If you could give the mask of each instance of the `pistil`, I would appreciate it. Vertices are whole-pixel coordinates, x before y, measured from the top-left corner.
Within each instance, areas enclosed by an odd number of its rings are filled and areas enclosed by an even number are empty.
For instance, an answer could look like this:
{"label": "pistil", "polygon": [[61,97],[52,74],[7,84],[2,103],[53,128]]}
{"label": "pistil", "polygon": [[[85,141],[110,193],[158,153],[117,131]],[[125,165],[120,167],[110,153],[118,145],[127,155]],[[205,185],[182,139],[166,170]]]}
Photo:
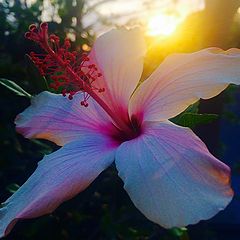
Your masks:
{"label": "pistil", "polygon": [[94,87],[94,82],[101,79],[99,78],[103,75],[97,69],[96,65],[88,63],[89,59],[86,55],[82,55],[80,63],[78,61],[76,52],[69,52],[70,45],[70,41],[66,38],[63,46],[60,46],[59,39],[56,35],[52,35],[48,36],[48,27],[47,23],[42,23],[38,29],[35,25],[30,25],[29,30],[24,36],[29,39],[34,41],[39,44],[42,49],[47,53],[43,54],[37,54],[33,52],[30,53],[30,57],[40,71],[41,75],[50,75],[53,82],[49,85],[56,90],[61,89],[64,96],[68,95],[70,101],[76,93],[80,91],[84,93],[84,98],[80,105],[87,107],[88,106],[87,99],[91,96],[105,111],[111,118],[119,130],[123,131],[127,134],[132,135],[134,130],[130,126],[132,124],[127,123],[117,116],[102,99],[98,94],[104,92],[105,88],[98,88]]}

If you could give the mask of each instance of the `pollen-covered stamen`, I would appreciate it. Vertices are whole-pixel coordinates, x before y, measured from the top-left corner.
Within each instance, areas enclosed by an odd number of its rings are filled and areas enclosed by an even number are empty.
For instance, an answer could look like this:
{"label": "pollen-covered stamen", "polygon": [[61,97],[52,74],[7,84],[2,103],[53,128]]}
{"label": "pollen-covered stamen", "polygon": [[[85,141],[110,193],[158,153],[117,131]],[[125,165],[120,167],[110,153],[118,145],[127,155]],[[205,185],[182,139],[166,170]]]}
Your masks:
{"label": "pollen-covered stamen", "polygon": [[84,92],[84,98],[81,105],[86,107],[88,106],[87,101],[89,97],[88,92],[86,95],[86,85],[92,90],[99,92],[99,93],[104,92],[104,88],[98,88],[94,86],[94,82],[101,79],[102,74],[97,69],[96,65],[89,63],[89,58],[84,54],[79,56],[76,51],[71,52],[70,50],[71,44],[69,39],[65,39],[64,43],[61,47],[59,37],[53,34],[48,37],[48,27],[46,23],[42,23],[38,29],[35,25],[30,25],[29,30],[24,36],[29,39],[34,41],[39,44],[46,53],[40,54],[32,52],[30,54],[31,59],[40,71],[41,75],[46,76],[46,75],[50,76],[51,81],[50,85],[55,91],[60,92],[71,100],[76,93],[80,91]]}
{"label": "pollen-covered stamen", "polygon": [[91,63],[91,65],[87,55],[78,56],[76,52],[69,51],[70,46],[70,40],[66,39],[61,47],[59,39],[56,35],[48,35],[48,26],[46,23],[42,23],[38,29],[35,25],[31,25],[28,32],[25,35],[25,37],[38,43],[45,52],[42,54],[31,53],[30,56],[33,61],[39,69],[42,75],[49,75],[52,81],[50,86],[58,91],[60,90],[64,96],[68,96],[71,100],[76,92],[81,91],[84,93],[84,98],[80,105],[87,107],[88,105],[87,101],[90,96],[99,104],[112,119],[117,129],[123,131],[129,135],[133,134],[133,128],[128,124],[130,123],[123,120],[110,109],[108,105],[98,94],[104,92],[105,88],[98,88],[93,84],[97,80],[101,80],[102,75],[98,70],[96,65]]}

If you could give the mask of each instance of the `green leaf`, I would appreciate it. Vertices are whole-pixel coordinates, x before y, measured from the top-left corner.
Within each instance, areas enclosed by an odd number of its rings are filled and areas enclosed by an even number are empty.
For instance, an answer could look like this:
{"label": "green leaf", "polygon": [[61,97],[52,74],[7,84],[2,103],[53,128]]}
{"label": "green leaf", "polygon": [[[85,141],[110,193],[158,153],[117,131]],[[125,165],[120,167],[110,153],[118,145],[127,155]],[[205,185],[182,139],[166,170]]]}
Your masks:
{"label": "green leaf", "polygon": [[199,101],[197,101],[197,102],[189,106],[184,112],[185,114],[186,112],[193,113],[198,113],[199,107]]}
{"label": "green leaf", "polygon": [[31,143],[32,142],[38,146],[40,152],[45,155],[45,154],[49,154],[52,153],[53,149],[50,147],[52,146],[50,146],[42,141],[43,140],[38,139],[40,140],[36,139],[31,139]]}
{"label": "green leaf", "polygon": [[31,95],[24,90],[18,85],[14,82],[10,80],[2,78],[0,78],[0,84],[7,88],[13,92],[17,95],[19,96],[23,96],[29,98],[31,98]]}
{"label": "green leaf", "polygon": [[187,228],[181,227],[183,228],[179,228],[175,227],[170,229],[169,230],[169,231],[172,235],[176,237],[180,237],[187,232]]}
{"label": "green leaf", "polygon": [[20,186],[17,184],[13,183],[9,185],[5,188],[11,193],[14,193],[18,190]]}
{"label": "green leaf", "polygon": [[172,119],[171,120],[172,122],[182,126],[187,127],[193,128],[201,124],[207,124],[211,122],[215,121],[218,119],[218,115],[214,114],[200,114],[188,112],[185,112]]}

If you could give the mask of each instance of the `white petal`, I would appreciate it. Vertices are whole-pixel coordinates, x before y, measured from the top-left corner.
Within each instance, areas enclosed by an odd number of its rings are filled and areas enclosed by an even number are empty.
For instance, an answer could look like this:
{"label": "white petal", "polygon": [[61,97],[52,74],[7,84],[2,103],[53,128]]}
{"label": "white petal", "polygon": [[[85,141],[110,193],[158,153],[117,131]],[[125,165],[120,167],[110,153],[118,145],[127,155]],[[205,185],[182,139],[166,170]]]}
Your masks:
{"label": "white petal", "polygon": [[215,96],[223,90],[231,83],[240,84],[240,49],[231,49],[225,52],[216,48],[211,48],[188,54],[177,54],[167,57],[166,59],[146,81],[140,86],[131,99],[130,108],[130,114],[138,114],[142,115],[145,121],[165,120],[173,117],[177,115],[187,108],[191,104],[202,98],[207,99]]}
{"label": "white petal", "polygon": [[47,139],[52,141],[59,145],[63,145],[77,139],[83,135],[90,132],[105,132],[108,128],[112,126],[111,120],[98,104],[92,98],[88,99],[89,105],[87,108],[80,105],[83,97],[80,93],[74,96],[73,101],[59,94],[55,94],[47,92],[44,92],[33,98],[31,105],[22,113],[18,115],[15,122],[17,131],[19,132],[28,138],[38,138]]}
{"label": "white petal", "polygon": [[130,96],[140,80],[143,68],[143,57],[145,54],[145,48],[143,36],[139,29],[133,29],[129,30],[121,28],[123,29],[115,29],[108,32],[97,38],[89,57],[92,63],[95,63],[103,75],[103,79],[99,79],[95,82],[96,86],[103,87],[105,88],[105,92],[100,94],[99,95],[113,110],[122,110],[123,109],[127,111],[127,107]]}
{"label": "white petal", "polygon": [[166,228],[176,227],[180,227],[195,223],[201,220],[210,218],[226,207],[231,200],[233,194],[229,182],[230,169],[211,155],[204,144],[190,129],[179,127],[173,124],[163,122],[146,127],[145,132],[142,136],[128,142],[123,143],[118,149],[116,155],[116,165],[120,176],[124,182],[124,187],[137,208],[148,218],[153,221]]}
{"label": "white petal", "polygon": [[113,162],[116,147],[114,143],[105,137],[96,134],[94,135],[86,136],[83,140],[76,142],[69,143],[59,150],[49,155],[45,156],[39,164],[37,168],[30,178],[20,187],[18,191],[11,196],[3,205],[4,206],[0,211],[0,237],[8,234],[19,219],[37,217],[51,212],[63,202],[71,198],[83,190],[106,168]]}

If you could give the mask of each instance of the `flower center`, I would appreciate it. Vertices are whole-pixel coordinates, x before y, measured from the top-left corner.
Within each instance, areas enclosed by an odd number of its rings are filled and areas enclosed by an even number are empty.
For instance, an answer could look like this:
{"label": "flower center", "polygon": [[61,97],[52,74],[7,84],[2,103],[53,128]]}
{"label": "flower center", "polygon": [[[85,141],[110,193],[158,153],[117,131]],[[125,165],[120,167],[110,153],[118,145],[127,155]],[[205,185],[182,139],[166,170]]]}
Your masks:
{"label": "flower center", "polygon": [[139,117],[138,117],[134,115],[131,118],[130,122],[129,120],[129,129],[130,127],[131,131],[126,131],[128,132],[118,129],[114,129],[114,130],[110,132],[112,132],[111,137],[118,143],[122,143],[129,140],[136,138],[141,135],[142,131],[143,131],[141,122]]}
{"label": "flower center", "polygon": [[45,51],[41,55],[33,52],[30,53],[30,57],[43,76],[49,75],[52,82],[51,81],[50,87],[58,91],[62,92],[63,96],[67,96],[71,100],[78,91],[83,92],[83,99],[80,104],[86,107],[88,106],[87,98],[91,97],[99,104],[112,119],[116,128],[118,133],[125,133],[121,135],[127,136],[127,138],[133,138],[136,134],[136,125],[133,128],[132,121],[128,120],[127,122],[116,115],[102,99],[97,95],[105,92],[105,87],[97,88],[94,84],[95,81],[100,81],[102,76],[95,64],[90,64],[88,56],[85,54],[78,56],[77,52],[73,52],[69,51],[71,45],[69,40],[65,38],[64,44],[60,45],[60,38],[52,33],[49,37],[47,23],[42,23],[38,29],[36,25],[30,25],[29,30],[25,35],[25,37],[37,43]]}

